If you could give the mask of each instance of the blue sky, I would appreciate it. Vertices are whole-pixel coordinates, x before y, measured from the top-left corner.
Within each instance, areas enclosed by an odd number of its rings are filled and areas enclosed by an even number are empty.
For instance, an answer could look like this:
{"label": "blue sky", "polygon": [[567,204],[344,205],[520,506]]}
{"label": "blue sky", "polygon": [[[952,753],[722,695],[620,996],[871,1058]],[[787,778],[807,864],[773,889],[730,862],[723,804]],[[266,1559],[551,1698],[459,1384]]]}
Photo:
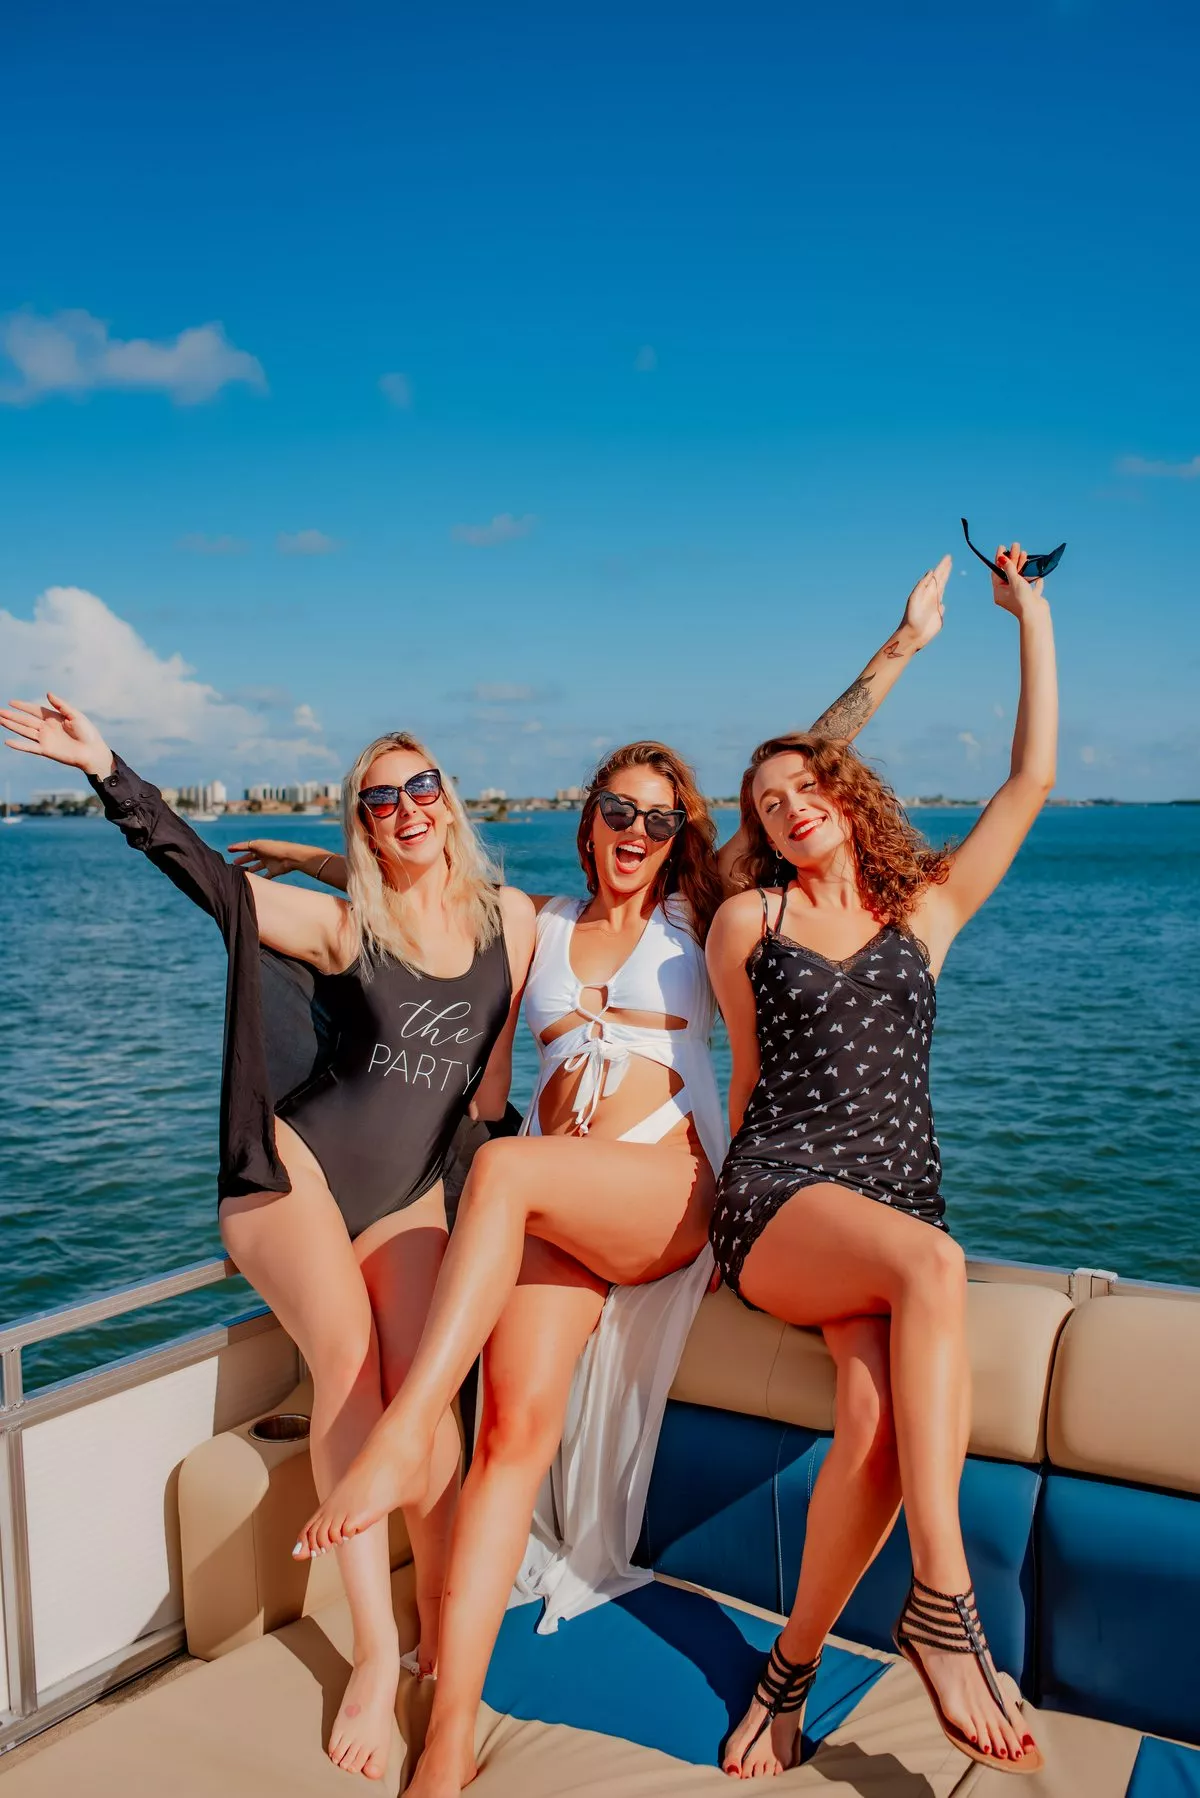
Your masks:
{"label": "blue sky", "polygon": [[[1200,30],[1187,8],[1064,0],[971,8],[942,5],[445,5],[65,6],[50,0],[9,28],[0,225],[0,658],[6,687],[47,675],[104,715],[114,740],[161,778],[339,773],[362,741],[383,727],[417,728],[465,784],[534,792],[579,779],[604,743],[658,734],[693,756],[710,791],[729,791],[761,734],[807,720],[847,682],[895,622],[909,585],[945,549],[956,555],[944,631],[863,740],[902,792],[980,793],[1003,777],[1015,694],[1016,638],[957,534],[964,510],[985,542],[1070,543],[1052,587],[1064,681],[1061,793],[1165,798],[1200,793],[1195,543],[1200,536],[1193,73]],[[45,780],[13,757],[13,794]]]}

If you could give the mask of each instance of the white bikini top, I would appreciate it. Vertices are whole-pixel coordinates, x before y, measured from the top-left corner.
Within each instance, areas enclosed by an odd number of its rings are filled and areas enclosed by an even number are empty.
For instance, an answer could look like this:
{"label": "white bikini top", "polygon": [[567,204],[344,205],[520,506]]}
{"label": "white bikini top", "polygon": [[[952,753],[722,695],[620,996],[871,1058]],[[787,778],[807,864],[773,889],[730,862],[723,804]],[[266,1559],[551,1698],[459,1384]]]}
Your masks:
{"label": "white bikini top", "polygon": [[[618,1088],[634,1055],[670,1068],[692,1061],[698,1038],[706,1053],[715,1018],[715,1005],[702,950],[688,926],[687,903],[672,896],[655,908],[637,945],[606,983],[604,1010],[595,1013],[582,1003],[583,986],[570,963],[570,945],[574,927],[589,901],[555,897],[543,907],[538,917],[536,948],[525,991],[526,1018],[537,1043],[541,1064],[538,1093],[558,1067],[582,1074],[572,1107],[577,1134],[585,1135],[603,1097]],[[611,1017],[612,1011],[638,1011],[685,1019],[681,1030],[630,1024]],[[563,1018],[578,1013],[585,1021],[545,1043],[544,1033]]]}

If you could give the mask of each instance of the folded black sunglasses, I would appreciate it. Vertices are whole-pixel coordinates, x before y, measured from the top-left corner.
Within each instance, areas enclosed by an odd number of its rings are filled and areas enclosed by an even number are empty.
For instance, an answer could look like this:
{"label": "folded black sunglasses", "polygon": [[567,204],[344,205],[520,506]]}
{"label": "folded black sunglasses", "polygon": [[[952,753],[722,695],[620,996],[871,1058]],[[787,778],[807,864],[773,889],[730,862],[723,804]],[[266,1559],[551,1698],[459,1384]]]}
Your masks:
{"label": "folded black sunglasses", "polygon": [[[1043,554],[1029,554],[1021,571],[1022,577],[1030,582],[1048,575],[1058,566],[1066,547],[1065,542],[1050,552]],[[981,562],[1001,578],[1008,582],[1008,574],[974,546],[970,539],[968,522],[965,517],[960,520],[968,546]]]}

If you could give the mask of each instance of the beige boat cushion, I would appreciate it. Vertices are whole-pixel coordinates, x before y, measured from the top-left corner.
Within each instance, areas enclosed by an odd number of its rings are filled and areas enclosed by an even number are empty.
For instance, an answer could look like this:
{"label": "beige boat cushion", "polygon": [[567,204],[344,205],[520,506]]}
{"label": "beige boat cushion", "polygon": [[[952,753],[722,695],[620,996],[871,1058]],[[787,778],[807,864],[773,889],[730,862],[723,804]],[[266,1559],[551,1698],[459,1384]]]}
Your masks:
{"label": "beige boat cushion", "polygon": [[[4,1778],[5,1798],[182,1798],[347,1798],[354,1792],[395,1798],[407,1772],[405,1747],[399,1726],[395,1730],[387,1775],[382,1781],[367,1783],[334,1767],[323,1750],[350,1672],[352,1635],[347,1604],[342,1601],[138,1698],[26,1759]],[[393,1594],[403,1648],[414,1646],[417,1635],[412,1568],[407,1566],[393,1575]]]}
{"label": "beige boat cushion", "polygon": [[[818,1331],[795,1329],[747,1308],[725,1287],[705,1298],[697,1315],[672,1390],[673,1398],[774,1419],[825,1431],[834,1425],[836,1372]],[[1056,1341],[1072,1305],[1065,1296],[1048,1287],[972,1282],[968,1289],[968,1336],[973,1382],[971,1453],[1022,1462],[1037,1461],[1043,1453],[1046,1401]]]}
{"label": "beige boat cushion", "polygon": [[1200,1492],[1200,1304],[1180,1299],[1113,1295],[1091,1299],[1077,1309],[1064,1332],[1057,1359],[1049,1409],[1048,1450],[1050,1461],[1062,1468],[1191,1493]]}
{"label": "beige boat cushion", "polygon": [[[344,1600],[146,1694],[20,1761],[5,1777],[5,1798],[161,1798],[165,1790],[174,1798],[334,1798],[359,1789],[392,1798],[407,1784],[425,1736],[432,1686],[403,1680],[387,1777],[371,1787],[351,1787],[322,1751],[349,1673],[352,1629]],[[913,1669],[896,1661],[860,1701],[852,1716],[826,1739],[808,1764],[771,1784],[772,1791],[820,1793],[823,1798],[960,1798],[1012,1791],[1011,1778],[975,1768],[945,1742]],[[606,1734],[514,1718],[483,1706],[476,1725],[477,1798],[680,1798],[729,1790],[725,1775]],[[1136,1732],[1024,1707],[1050,1763],[1045,1774],[1021,1782],[1027,1798],[1123,1798],[1141,1737]],[[393,1575],[393,1594],[403,1647],[413,1646],[417,1631],[410,1566]]]}
{"label": "beige boat cushion", "polygon": [[[210,1660],[343,1597],[336,1555],[305,1564],[294,1561],[290,1552],[300,1528],[317,1506],[307,1442],[269,1443],[251,1438],[249,1422],[200,1444],[181,1464],[178,1495],[184,1611],[189,1653]],[[389,1521],[392,1566],[412,1559],[402,1515],[396,1512]],[[311,1385],[306,1381],[279,1404],[276,1410],[311,1413]]]}
{"label": "beige boat cushion", "polygon": [[1054,1711],[1041,1711],[1026,1702],[1022,1710],[1040,1746],[1046,1765],[1040,1773],[1018,1777],[979,1767],[961,1789],[964,1798],[1014,1798],[1018,1791],[1022,1798],[1125,1798],[1143,1737],[1139,1732],[1125,1727]]}

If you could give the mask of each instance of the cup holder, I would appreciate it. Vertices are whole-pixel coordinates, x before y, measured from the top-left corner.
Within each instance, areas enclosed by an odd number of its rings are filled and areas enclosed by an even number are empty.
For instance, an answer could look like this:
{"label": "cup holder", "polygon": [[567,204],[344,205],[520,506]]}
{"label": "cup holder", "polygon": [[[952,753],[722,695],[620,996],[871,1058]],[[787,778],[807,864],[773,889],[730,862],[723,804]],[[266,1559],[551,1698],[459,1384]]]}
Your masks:
{"label": "cup holder", "polygon": [[299,1413],[280,1413],[261,1418],[251,1425],[248,1433],[251,1438],[259,1441],[275,1443],[301,1441],[310,1435],[310,1417]]}

